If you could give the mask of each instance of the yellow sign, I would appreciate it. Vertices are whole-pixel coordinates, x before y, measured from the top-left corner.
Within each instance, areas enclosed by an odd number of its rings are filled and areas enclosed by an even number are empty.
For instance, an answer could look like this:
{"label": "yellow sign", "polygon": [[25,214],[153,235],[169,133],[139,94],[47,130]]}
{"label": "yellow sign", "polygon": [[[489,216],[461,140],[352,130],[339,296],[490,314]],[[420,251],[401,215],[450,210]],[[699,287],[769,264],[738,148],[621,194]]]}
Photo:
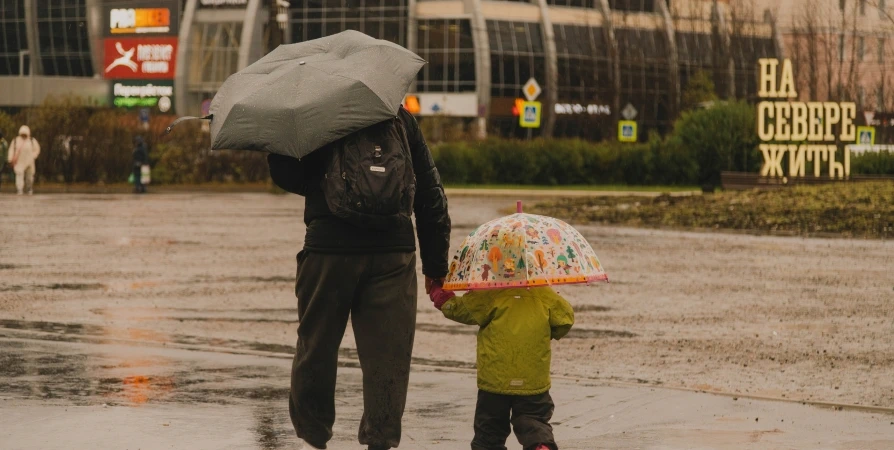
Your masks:
{"label": "yellow sign", "polygon": [[621,142],[637,142],[637,121],[632,121],[623,120],[619,121],[618,134],[618,140]]}
{"label": "yellow sign", "polygon": [[519,126],[526,128],[539,128],[541,123],[541,118],[542,106],[541,102],[530,101],[528,102],[522,102],[522,108],[519,115]]}
{"label": "yellow sign", "polygon": [[850,152],[848,148],[839,149],[835,141],[874,140],[874,130],[870,130],[862,136],[858,135],[854,121],[856,117],[856,104],[852,102],[799,102],[791,60],[759,59],[759,88],[758,95],[762,100],[757,107],[757,128],[758,136],[762,142],[759,146],[764,160],[760,175],[771,177],[805,177],[808,161],[812,167],[814,177],[820,177],[826,172],[830,178],[844,178],[850,175]]}
{"label": "yellow sign", "polygon": [[874,145],[875,131],[875,127],[869,126],[861,126],[857,128],[857,137],[856,144],[861,145]]}

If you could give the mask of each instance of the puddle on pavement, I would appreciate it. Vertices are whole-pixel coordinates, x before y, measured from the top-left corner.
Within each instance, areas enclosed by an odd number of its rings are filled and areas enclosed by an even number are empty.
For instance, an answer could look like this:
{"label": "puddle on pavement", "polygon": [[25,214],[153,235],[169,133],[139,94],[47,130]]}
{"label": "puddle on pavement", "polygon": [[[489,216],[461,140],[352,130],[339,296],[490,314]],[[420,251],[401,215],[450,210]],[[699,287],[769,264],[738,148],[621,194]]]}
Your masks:
{"label": "puddle on pavement", "polygon": [[171,316],[169,320],[177,320],[181,322],[195,321],[198,322],[223,323],[272,323],[297,324],[298,320],[255,318],[242,318],[220,317],[181,317]]}
{"label": "puddle on pavement", "polygon": [[611,338],[632,338],[639,335],[628,331],[618,330],[586,329],[572,328],[566,336],[565,339],[588,339]]}
{"label": "puddle on pavement", "polygon": [[248,282],[271,283],[282,283],[286,282],[291,283],[295,282],[295,276],[270,276],[266,277],[258,276],[233,276],[221,277],[197,276],[190,281],[194,283],[215,282],[231,282],[235,283]]}
{"label": "puddle on pavement", "polygon": [[575,312],[606,312],[612,310],[612,308],[607,306],[599,305],[581,305],[573,308]]}
{"label": "puddle on pavement", "polygon": [[0,292],[34,291],[49,290],[98,290],[107,288],[104,284],[96,283],[53,283],[51,284],[17,285],[10,285],[0,286]]}

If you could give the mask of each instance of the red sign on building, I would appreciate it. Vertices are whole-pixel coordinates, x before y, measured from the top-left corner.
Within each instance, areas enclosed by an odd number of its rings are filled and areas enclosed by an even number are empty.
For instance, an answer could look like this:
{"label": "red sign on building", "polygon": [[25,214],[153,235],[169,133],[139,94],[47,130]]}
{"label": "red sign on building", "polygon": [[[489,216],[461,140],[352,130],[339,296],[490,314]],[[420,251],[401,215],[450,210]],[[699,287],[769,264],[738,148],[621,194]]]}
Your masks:
{"label": "red sign on building", "polygon": [[104,50],[104,79],[174,79],[178,38],[174,37],[152,37],[118,38],[112,37],[105,39]]}

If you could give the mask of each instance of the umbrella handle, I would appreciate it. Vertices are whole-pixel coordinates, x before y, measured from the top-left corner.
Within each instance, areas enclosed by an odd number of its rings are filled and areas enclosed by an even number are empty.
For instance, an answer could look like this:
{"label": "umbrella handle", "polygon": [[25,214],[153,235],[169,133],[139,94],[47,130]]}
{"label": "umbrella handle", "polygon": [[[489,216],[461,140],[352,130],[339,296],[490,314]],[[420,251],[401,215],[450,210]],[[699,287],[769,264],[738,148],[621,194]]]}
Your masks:
{"label": "umbrella handle", "polygon": [[165,129],[164,135],[170,134],[175,126],[184,121],[189,120],[211,120],[213,117],[213,113],[203,117],[189,116],[183,116],[177,119],[170,125]]}

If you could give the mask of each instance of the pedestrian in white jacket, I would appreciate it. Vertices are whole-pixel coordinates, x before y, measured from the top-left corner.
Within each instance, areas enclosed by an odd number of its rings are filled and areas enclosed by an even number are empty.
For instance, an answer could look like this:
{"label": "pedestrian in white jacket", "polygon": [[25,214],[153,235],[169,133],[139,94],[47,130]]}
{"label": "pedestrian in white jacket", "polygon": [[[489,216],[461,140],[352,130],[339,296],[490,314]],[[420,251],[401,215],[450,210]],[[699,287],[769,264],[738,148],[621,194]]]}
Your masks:
{"label": "pedestrian in white jacket", "polygon": [[35,162],[40,153],[40,147],[37,141],[31,137],[30,127],[24,125],[20,127],[18,136],[13,139],[8,152],[8,161],[13,168],[15,175],[15,180],[18,194],[21,195],[26,191],[29,195],[33,194],[33,184],[36,167]]}

